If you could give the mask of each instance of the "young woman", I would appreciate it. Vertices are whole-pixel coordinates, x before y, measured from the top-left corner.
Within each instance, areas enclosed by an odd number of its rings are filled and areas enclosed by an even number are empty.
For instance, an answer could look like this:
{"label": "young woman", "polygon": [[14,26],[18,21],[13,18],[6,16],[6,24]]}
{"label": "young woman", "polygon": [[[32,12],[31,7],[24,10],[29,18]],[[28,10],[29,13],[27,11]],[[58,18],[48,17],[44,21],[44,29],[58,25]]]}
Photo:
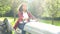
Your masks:
{"label": "young woman", "polygon": [[27,5],[28,4],[24,3],[19,7],[18,14],[19,17],[14,27],[15,31],[17,27],[22,30],[22,34],[26,34],[26,33],[23,29],[25,24],[29,22],[31,20],[29,19],[34,19],[34,18],[31,13],[27,10]]}

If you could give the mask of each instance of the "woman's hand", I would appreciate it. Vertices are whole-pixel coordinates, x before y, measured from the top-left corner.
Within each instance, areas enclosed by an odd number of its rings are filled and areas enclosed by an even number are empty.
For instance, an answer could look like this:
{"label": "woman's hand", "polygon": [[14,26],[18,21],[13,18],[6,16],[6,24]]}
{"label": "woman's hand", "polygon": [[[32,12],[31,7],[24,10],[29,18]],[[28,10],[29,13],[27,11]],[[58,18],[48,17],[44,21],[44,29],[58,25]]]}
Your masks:
{"label": "woman's hand", "polygon": [[18,28],[15,30],[17,33],[21,33],[22,31],[22,30]]}
{"label": "woman's hand", "polygon": [[39,21],[36,19],[30,19],[30,21],[35,22]]}

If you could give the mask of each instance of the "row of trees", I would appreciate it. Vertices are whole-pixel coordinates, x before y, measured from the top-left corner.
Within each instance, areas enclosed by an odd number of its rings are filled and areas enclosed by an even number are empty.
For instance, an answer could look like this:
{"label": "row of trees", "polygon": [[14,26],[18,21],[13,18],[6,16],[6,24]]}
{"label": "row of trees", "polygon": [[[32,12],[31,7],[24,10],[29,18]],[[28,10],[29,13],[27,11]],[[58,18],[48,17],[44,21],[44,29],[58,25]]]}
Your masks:
{"label": "row of trees", "polygon": [[6,13],[10,13],[8,12],[12,11],[16,13],[17,12],[17,8],[22,1],[18,0],[0,0],[0,15],[4,15]]}
{"label": "row of trees", "polygon": [[0,0],[0,15],[4,16],[2,15],[5,14],[7,11],[8,13],[11,8],[10,5],[11,7],[10,2],[9,0]]}
{"label": "row of trees", "polygon": [[0,17],[6,16],[10,16],[8,17],[12,16],[13,17],[14,15],[14,21],[16,17],[17,12],[18,14],[17,9],[18,7],[21,3],[25,1],[26,0],[0,0]]}
{"label": "row of trees", "polygon": [[30,7],[32,8],[28,9],[32,12],[32,14],[39,18],[44,17],[42,18],[47,17],[48,17],[52,19],[52,25],[54,21],[54,18],[60,18],[60,9],[59,11],[60,7],[60,0],[34,0],[31,4],[30,2]]}
{"label": "row of trees", "polygon": [[[9,12],[12,13],[10,12],[14,13],[10,15],[14,16],[14,18],[16,18],[15,15],[16,17],[17,11],[17,7],[23,2],[27,2],[28,6],[29,9],[27,10],[31,11],[32,14],[38,18],[45,17],[52,17],[50,18],[60,17],[60,9],[59,11],[60,7],[60,0],[32,0],[34,1],[27,0],[29,1],[25,0],[0,0],[1,1],[0,4],[0,15],[2,15],[3,16],[6,12],[8,15]],[[29,2],[30,2],[30,3],[29,4]]]}
{"label": "row of trees", "polygon": [[[60,13],[59,15],[60,11],[59,8],[60,10],[60,0],[34,0],[31,4],[30,2],[30,7],[32,8],[29,9],[34,15],[43,17],[60,17]],[[35,12],[35,13],[34,14],[34,12]],[[38,15],[36,15],[36,14],[37,14]]]}
{"label": "row of trees", "polygon": [[[60,7],[60,2],[59,4],[60,0],[34,0],[33,2],[29,3],[28,4],[29,11],[30,11],[36,16],[35,14],[37,14],[37,16],[46,17],[50,17],[55,16],[53,17],[57,16],[55,17],[60,17],[59,14],[60,9],[59,11]],[[17,7],[25,0],[21,1],[23,0],[1,0],[0,5],[0,14],[4,15],[3,14],[5,13],[11,11],[9,10],[14,11],[14,13],[15,15],[17,11]],[[35,13],[34,14],[34,12],[35,12]]]}

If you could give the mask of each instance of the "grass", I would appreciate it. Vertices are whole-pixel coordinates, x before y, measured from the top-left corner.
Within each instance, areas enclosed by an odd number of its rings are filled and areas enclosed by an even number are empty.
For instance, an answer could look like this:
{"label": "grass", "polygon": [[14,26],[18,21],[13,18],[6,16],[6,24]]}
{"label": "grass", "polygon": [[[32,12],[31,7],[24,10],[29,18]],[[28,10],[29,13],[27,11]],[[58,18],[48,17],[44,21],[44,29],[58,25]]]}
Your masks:
{"label": "grass", "polygon": [[[50,20],[43,20],[39,21],[41,22],[49,24],[52,24],[52,21]],[[56,19],[53,23],[55,24],[53,25],[60,26],[60,21],[56,21]]]}
{"label": "grass", "polygon": [[[8,20],[11,24],[13,26],[17,20],[17,17],[15,22],[13,17],[1,17],[0,16],[0,21],[3,21],[4,19],[5,18],[9,19]],[[50,20],[42,20],[41,18],[40,22],[47,23],[48,24],[52,24],[52,21]],[[60,26],[60,21],[54,21],[54,25]]]}
{"label": "grass", "polygon": [[[12,26],[12,28],[17,20],[17,17],[15,22],[13,17],[3,17],[2,17],[1,16],[0,21],[3,21],[5,19],[3,18],[7,18],[10,23],[11,23]],[[48,24],[52,24],[52,21],[50,20],[40,20],[40,22],[47,23]],[[54,21],[54,25],[59,26],[60,26],[60,21]],[[14,34],[14,31],[12,31],[12,34]]]}

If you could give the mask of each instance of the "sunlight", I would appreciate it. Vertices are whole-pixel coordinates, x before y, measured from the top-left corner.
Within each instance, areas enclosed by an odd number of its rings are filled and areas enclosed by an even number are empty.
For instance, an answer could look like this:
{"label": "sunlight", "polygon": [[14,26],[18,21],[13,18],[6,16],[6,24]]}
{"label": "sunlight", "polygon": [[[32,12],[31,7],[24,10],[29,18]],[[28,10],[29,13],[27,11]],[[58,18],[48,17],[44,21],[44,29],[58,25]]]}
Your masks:
{"label": "sunlight", "polygon": [[23,0],[26,2],[30,3],[34,0]]}

